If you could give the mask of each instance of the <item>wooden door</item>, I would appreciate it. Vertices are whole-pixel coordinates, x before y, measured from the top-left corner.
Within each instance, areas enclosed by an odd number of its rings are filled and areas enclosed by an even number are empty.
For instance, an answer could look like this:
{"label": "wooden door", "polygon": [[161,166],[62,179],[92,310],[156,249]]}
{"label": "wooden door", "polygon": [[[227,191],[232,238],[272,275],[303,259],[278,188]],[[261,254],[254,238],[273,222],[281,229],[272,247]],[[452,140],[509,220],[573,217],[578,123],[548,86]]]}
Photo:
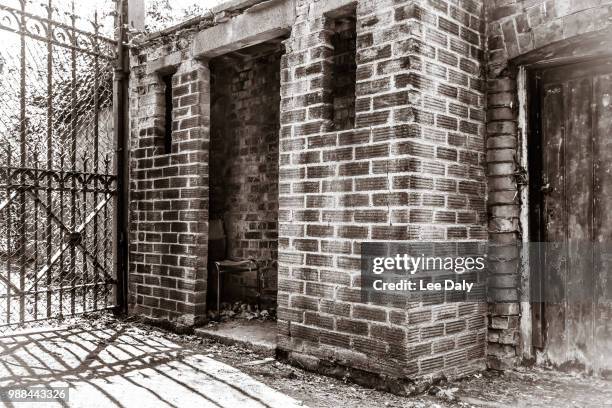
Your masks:
{"label": "wooden door", "polygon": [[538,184],[541,192],[540,238],[546,242],[542,267],[544,349],[545,357],[551,362],[559,365],[576,363],[598,371],[612,369],[612,317],[609,306],[611,289],[612,247],[612,59],[554,68],[537,73],[541,104],[540,108],[541,144],[539,151],[541,162],[541,179]]}

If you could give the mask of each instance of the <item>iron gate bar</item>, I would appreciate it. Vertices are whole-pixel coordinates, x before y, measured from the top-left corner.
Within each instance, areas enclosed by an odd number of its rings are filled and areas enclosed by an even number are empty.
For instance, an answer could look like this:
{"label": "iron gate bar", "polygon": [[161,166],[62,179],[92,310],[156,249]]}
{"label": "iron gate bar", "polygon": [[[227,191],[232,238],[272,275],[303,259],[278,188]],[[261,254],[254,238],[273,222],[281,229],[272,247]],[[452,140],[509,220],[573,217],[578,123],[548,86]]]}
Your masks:
{"label": "iron gate bar", "polygon": [[128,96],[129,60],[127,56],[128,49],[124,45],[127,40],[126,34],[128,7],[128,0],[118,0],[118,27],[117,60],[116,68],[114,72],[114,97],[113,110],[115,127],[116,157],[117,184],[116,227],[117,231],[116,264],[115,269],[124,273],[117,273],[117,295],[119,307],[118,311],[123,314],[127,313],[127,295],[128,291],[127,280],[129,245],[128,222],[129,218],[128,209],[129,188],[128,169],[129,156],[128,139]]}
{"label": "iron gate bar", "polygon": [[116,180],[116,176],[104,173],[95,173],[74,171],[70,170],[66,171],[62,170],[46,170],[28,167],[20,167],[0,166],[0,175],[4,172],[11,172],[11,176],[24,174],[28,176],[32,179],[41,179],[45,177],[51,177],[57,182],[63,181],[65,182],[75,178],[82,183],[88,184],[97,179],[102,181],[106,185],[110,184]]}
{"label": "iron gate bar", "polygon": [[[25,47],[26,47],[24,30],[21,30],[20,36],[21,50],[20,60],[21,58],[20,87],[21,94],[20,101],[20,110],[21,114],[20,127],[20,141],[21,145],[20,154],[20,166],[23,167],[26,165],[26,111],[26,58]],[[25,192],[21,191],[20,196],[20,210],[21,214],[20,221],[20,247],[25,248],[26,242],[25,231],[26,213]],[[20,267],[19,286],[22,293],[25,287],[25,251],[21,251],[20,258]],[[21,296],[20,299],[19,318],[22,323],[25,319],[25,297]],[[26,27],[25,15],[21,14],[21,19],[22,27]],[[25,1],[21,1],[21,5],[22,13],[25,13]],[[25,183],[25,179],[22,173],[20,179],[21,183]]]}
{"label": "iron gate bar", "polygon": [[[54,112],[53,107],[53,49],[52,40],[53,42],[52,30],[48,28],[46,42],[47,40],[47,171],[51,172],[53,165],[52,166],[53,157],[53,116]],[[51,287],[52,283],[51,269],[52,249],[51,245],[47,245],[46,250],[46,267],[47,265],[46,284],[47,288]],[[47,209],[52,206],[51,184],[53,182],[49,176],[47,179]],[[51,317],[52,300],[51,296],[51,292],[48,292],[46,298],[47,318]],[[52,225],[51,221],[47,216],[46,221],[46,233],[47,237],[52,237]],[[49,0],[47,11],[48,15],[48,21],[51,22],[53,17],[52,1]]]}
{"label": "iron gate bar", "polygon": [[[34,287],[34,316],[38,315],[38,282],[35,282]],[[39,208],[38,206],[38,202],[34,202],[34,230],[38,232],[38,212]],[[38,150],[36,146],[35,147],[34,154],[34,158],[35,168],[38,169]],[[38,253],[38,241],[37,238],[34,242],[34,253]],[[38,270],[38,257],[35,257],[34,264],[34,270]],[[35,185],[38,186],[38,179],[35,180]]]}
{"label": "iron gate bar", "polygon": [[[51,188],[51,191],[62,191],[70,193],[88,192],[89,193],[100,193],[115,194],[117,190],[113,189],[104,189],[100,188],[96,190],[97,189],[92,188],[74,189],[71,187],[66,187],[62,188]],[[36,191],[47,190],[47,188],[39,185],[39,186],[29,184],[21,185],[17,184],[8,185],[8,188],[19,191]],[[0,203],[0,210],[2,210],[1,206],[4,205],[9,204],[15,201],[13,197],[10,201],[6,200]],[[3,189],[7,187],[7,185],[0,185]]]}
{"label": "iron gate bar", "polygon": [[[17,192],[16,191],[12,193],[11,194],[7,199],[0,203],[0,211],[1,211],[17,196]],[[3,187],[5,187],[4,185]]]}
{"label": "iron gate bar", "polygon": [[17,293],[21,292],[20,291],[20,289],[11,282],[5,277],[0,275],[0,280],[5,283],[9,286]]}
{"label": "iron gate bar", "polygon": [[[77,118],[76,105],[76,53],[75,48],[71,48],[71,71],[70,100],[71,104],[70,123],[71,153],[71,163],[72,171],[76,171],[77,138],[76,131],[76,122]],[[76,206],[76,193],[70,194],[71,225],[76,225],[76,220],[75,208]],[[74,270],[76,266],[75,258],[76,254],[75,247],[73,244],[70,248],[70,270],[74,275]],[[70,300],[71,314],[75,314],[75,295],[74,286],[75,284],[73,276],[72,283],[73,288],[70,292]],[[71,29],[74,30],[75,26],[74,1],[73,0],[70,18],[71,18]],[[74,179],[72,179],[72,188],[76,189],[76,183]]]}
{"label": "iron gate bar", "polygon": [[[98,91],[99,83],[99,79],[97,75],[94,78],[94,134],[99,135],[99,95]],[[94,29],[95,31],[93,41],[94,49],[98,50],[99,46],[97,37],[99,33],[98,14],[96,9],[94,16]],[[94,214],[93,225],[94,229],[93,233],[94,239],[94,253],[97,254],[98,250],[98,243],[97,245],[98,233],[97,216],[98,210]],[[98,157],[99,141],[96,136],[94,139],[94,173],[98,173]],[[98,194],[96,190],[98,189],[98,180],[94,179],[94,207],[97,207],[98,201]],[[98,56],[94,54],[94,72],[99,72],[99,63]],[[93,292],[94,300],[93,298],[94,310],[97,306],[97,292],[95,289]],[[84,290],[84,297],[83,302],[86,302]]]}
{"label": "iron gate bar", "polygon": [[[51,289],[43,289],[36,291],[30,291],[26,293],[32,295],[46,293],[51,293],[61,291],[68,291],[72,289],[72,285],[68,285],[64,286],[59,286],[51,287]],[[90,283],[82,284],[77,285],[76,288],[80,288],[91,287],[95,288],[97,286],[107,285],[117,283],[113,280],[104,280]],[[0,295],[0,299],[6,299],[8,295]]]}

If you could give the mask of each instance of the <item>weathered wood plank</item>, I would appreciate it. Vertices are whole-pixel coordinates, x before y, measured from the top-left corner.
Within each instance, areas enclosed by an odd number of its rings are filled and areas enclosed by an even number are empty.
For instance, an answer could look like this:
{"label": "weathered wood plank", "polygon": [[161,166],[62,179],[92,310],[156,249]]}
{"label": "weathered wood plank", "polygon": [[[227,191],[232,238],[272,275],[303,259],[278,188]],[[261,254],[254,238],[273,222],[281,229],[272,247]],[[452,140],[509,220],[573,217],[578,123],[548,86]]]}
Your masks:
{"label": "weathered wood plank", "polygon": [[544,240],[549,243],[545,252],[544,277],[543,281],[545,298],[548,302],[545,311],[547,351],[554,353],[548,357],[559,361],[565,354],[565,314],[562,300],[565,294],[566,266],[563,260],[562,251],[567,232],[565,220],[565,209],[564,148],[565,135],[564,86],[558,83],[544,85],[542,99],[542,128],[543,178],[542,182],[544,197]]}
{"label": "weathered wood plank", "polygon": [[595,106],[594,121],[595,136],[594,143],[594,240],[598,245],[598,256],[595,260],[594,315],[594,338],[595,344],[594,371],[612,370],[612,212],[609,207],[612,200],[612,73],[595,77],[594,82],[593,102]]}
{"label": "weathered wood plank", "polygon": [[565,308],[566,346],[565,355],[562,362],[575,362],[589,366],[592,361],[593,350],[592,301],[593,286],[592,241],[593,204],[593,148],[591,103],[592,99],[592,77],[585,77],[567,82],[568,93],[566,99],[567,107],[567,131],[565,135],[565,171],[566,195],[565,199],[567,231],[567,276]]}

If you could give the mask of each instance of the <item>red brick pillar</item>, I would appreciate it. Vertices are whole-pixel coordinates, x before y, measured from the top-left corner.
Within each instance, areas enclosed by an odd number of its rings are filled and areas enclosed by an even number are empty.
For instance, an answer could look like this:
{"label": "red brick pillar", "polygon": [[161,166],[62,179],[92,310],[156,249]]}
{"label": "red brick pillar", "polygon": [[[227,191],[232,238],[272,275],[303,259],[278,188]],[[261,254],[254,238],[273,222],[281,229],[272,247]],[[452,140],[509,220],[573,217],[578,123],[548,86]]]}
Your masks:
{"label": "red brick pillar", "polygon": [[518,363],[517,348],[519,337],[519,322],[518,285],[520,262],[520,252],[517,243],[520,239],[519,214],[519,196],[516,175],[518,167],[516,154],[518,145],[516,107],[516,80],[509,78],[501,78],[488,81],[487,154],[489,197],[488,195],[490,248],[489,259],[490,274],[488,279],[489,311],[488,338],[488,363],[491,368],[502,369]]}
{"label": "red brick pillar", "polygon": [[443,373],[447,378],[464,376],[485,366],[486,308],[485,303],[460,303],[420,304],[362,301],[360,274],[361,243],[372,241],[416,242],[421,241],[483,242],[487,239],[486,216],[485,136],[482,3],[474,1],[455,3],[361,0],[356,7],[356,56],[355,125],[351,130],[337,126],[333,103],[334,43],[330,21],[344,15],[346,9],[318,15],[316,2],[298,10],[298,18],[287,44],[282,66],[280,151],[278,345],[290,357],[322,370],[339,363],[349,371],[384,373],[387,385],[394,379],[435,378]]}
{"label": "red brick pillar", "polygon": [[159,73],[149,74],[135,86],[135,101],[132,106],[131,196],[130,255],[130,308],[132,312],[191,326],[205,317],[206,296],[208,220],[208,166],[210,99],[208,66],[195,60],[186,60],[178,67],[172,78],[172,96],[173,110],[171,151],[164,150],[165,120],[164,84]]}

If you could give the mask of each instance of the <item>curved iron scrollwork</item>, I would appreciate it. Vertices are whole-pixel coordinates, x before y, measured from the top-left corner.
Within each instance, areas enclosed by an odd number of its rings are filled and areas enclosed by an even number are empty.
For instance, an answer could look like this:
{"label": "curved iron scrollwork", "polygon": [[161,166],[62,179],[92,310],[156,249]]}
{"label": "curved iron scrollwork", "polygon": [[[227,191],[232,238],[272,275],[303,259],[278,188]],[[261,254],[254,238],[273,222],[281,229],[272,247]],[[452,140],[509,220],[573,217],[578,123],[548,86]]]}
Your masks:
{"label": "curved iron scrollwork", "polygon": [[91,22],[94,32],[88,32],[69,25],[46,18],[41,17],[15,8],[0,4],[0,29],[26,35],[31,38],[46,41],[50,38],[53,45],[67,48],[112,60],[116,58],[115,52],[116,42],[97,33],[99,26],[96,22]]}

